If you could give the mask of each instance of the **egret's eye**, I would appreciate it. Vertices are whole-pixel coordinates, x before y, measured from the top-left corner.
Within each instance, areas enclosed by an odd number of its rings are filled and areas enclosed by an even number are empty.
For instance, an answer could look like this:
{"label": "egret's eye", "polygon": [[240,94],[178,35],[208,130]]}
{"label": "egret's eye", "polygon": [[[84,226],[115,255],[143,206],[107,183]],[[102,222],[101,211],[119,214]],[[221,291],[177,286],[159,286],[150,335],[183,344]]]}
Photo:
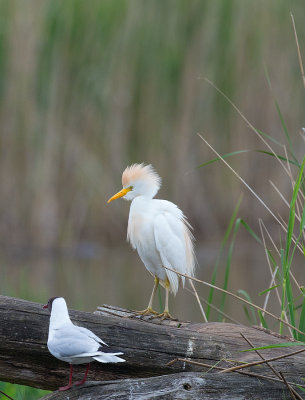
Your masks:
{"label": "egret's eye", "polygon": [[131,186],[127,188],[131,191],[132,189],[133,191],[133,186]]}

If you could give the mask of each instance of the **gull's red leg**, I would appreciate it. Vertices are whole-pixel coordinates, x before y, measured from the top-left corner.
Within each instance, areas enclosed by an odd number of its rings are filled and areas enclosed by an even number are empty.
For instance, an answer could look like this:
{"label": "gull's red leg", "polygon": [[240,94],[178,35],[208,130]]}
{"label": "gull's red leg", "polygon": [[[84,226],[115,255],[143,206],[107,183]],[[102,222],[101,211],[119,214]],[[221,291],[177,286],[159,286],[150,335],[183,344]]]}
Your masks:
{"label": "gull's red leg", "polygon": [[73,368],[71,363],[70,365],[70,369],[69,382],[67,386],[61,387],[60,386],[59,391],[64,391],[70,389],[72,386],[72,382]]}
{"label": "gull's red leg", "polygon": [[86,371],[83,379],[80,381],[75,382],[75,385],[78,386],[84,384],[86,381],[88,373],[90,367],[90,363],[88,363]]}

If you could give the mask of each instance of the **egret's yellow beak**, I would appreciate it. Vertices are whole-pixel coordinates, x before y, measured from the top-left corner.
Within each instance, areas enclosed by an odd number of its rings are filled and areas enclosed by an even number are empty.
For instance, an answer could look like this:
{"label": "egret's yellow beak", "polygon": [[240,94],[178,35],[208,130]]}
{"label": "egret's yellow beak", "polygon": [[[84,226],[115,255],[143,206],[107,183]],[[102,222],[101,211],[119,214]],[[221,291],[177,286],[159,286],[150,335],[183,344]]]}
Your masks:
{"label": "egret's yellow beak", "polygon": [[108,202],[109,203],[114,200],[124,196],[130,191],[132,190],[132,187],[128,187],[130,188],[124,188],[109,199]]}

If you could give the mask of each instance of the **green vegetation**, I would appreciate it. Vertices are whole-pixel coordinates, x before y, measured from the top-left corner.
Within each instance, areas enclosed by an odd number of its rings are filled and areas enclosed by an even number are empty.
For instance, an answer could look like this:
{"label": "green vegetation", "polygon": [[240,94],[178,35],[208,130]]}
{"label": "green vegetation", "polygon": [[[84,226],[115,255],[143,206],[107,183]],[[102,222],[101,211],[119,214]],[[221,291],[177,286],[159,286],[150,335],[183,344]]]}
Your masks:
{"label": "green vegetation", "polygon": [[[264,315],[266,314],[273,319],[272,329],[274,330],[274,319],[278,321],[280,334],[284,334],[284,327],[294,339],[305,342],[305,293],[303,284],[298,281],[293,270],[295,262],[295,254],[297,250],[305,257],[305,181],[304,176],[305,158],[300,162],[293,147],[291,137],[276,98],[274,102],[285,134],[286,143],[281,144],[268,135],[262,135],[247,119],[233,102],[218,88],[212,84],[219,93],[223,95],[270,151],[259,150],[259,151],[274,157],[279,164],[284,178],[290,182],[292,190],[290,203],[270,180],[270,183],[289,209],[289,214],[276,216],[272,210],[264,201],[243,179],[228,163],[225,158],[241,153],[242,151],[235,152],[222,156],[200,135],[201,139],[210,147],[218,157],[199,166],[203,167],[220,160],[225,164],[266,209],[278,225],[280,232],[279,241],[274,237],[260,218],[261,239],[259,239],[248,225],[242,222],[246,229],[264,248],[271,277],[271,282],[269,287],[258,294],[266,296],[263,308],[255,305],[247,292],[240,288],[238,292],[245,300],[239,297],[240,301],[250,305],[250,313],[247,307],[243,306],[246,315],[250,323],[257,324],[257,316],[263,328],[270,328]],[[222,320],[226,296],[228,292],[228,283],[230,272],[233,246],[235,241],[237,232],[242,220],[237,215],[240,205],[240,200],[235,209],[221,246],[220,255],[223,253],[224,247],[231,234],[231,243],[228,249],[226,268],[224,272],[224,283],[222,289],[222,296],[220,306],[220,316]],[[275,292],[277,297],[279,310],[278,316],[267,311],[270,294]],[[209,302],[212,302],[219,260],[217,260],[212,279],[213,286],[210,290]],[[285,156],[279,156],[273,146],[279,146],[284,150]],[[300,56],[299,60],[301,73],[303,74],[303,64]],[[267,80],[271,88],[270,79],[267,74]],[[299,48],[298,38],[296,37],[297,48]],[[210,304],[207,311],[209,316]],[[265,240],[266,235],[269,242]]]}
{"label": "green vegetation", "polygon": [[[15,400],[33,400],[38,399],[44,396],[50,392],[42,390],[29,387],[26,386],[9,384],[9,383],[0,382],[0,390],[1,391]],[[8,398],[4,396],[0,393],[0,398],[4,400]]]}
{"label": "green vegetation", "polygon": [[[126,233],[127,208],[121,202],[108,206],[105,201],[120,187],[121,172],[127,164],[141,161],[154,164],[165,184],[159,196],[173,201],[181,207],[194,227],[199,261],[198,277],[223,289],[220,295],[215,288],[196,288],[208,300],[207,313],[209,320],[227,320],[226,312],[232,318],[288,334],[304,342],[305,320],[304,283],[302,279],[305,249],[304,225],[305,221],[304,142],[299,132],[304,124],[304,94],[289,12],[294,12],[297,27],[303,25],[304,0],[297,0],[290,4],[285,0],[90,0],[52,0],[36,1],[0,0],[0,210],[0,240],[2,252],[0,263],[0,293],[43,302],[53,295],[65,295],[70,306],[91,310],[98,304],[105,302],[140,309],[151,290],[151,280],[144,281],[145,272],[134,253],[122,246]],[[183,291],[173,302],[173,313],[181,318],[200,319],[192,298]],[[43,392],[0,382],[0,389],[15,399],[37,399]],[[209,161],[210,152],[195,132],[202,132],[202,136],[223,156]],[[229,163],[242,181],[215,162],[221,159]],[[265,264],[251,258],[260,252],[266,254]],[[205,78],[214,83],[234,104],[227,101]],[[215,249],[222,244],[215,268]],[[300,35],[300,48],[304,49],[305,37]],[[238,294],[238,304],[227,291]],[[248,196],[249,186],[256,195]]]}

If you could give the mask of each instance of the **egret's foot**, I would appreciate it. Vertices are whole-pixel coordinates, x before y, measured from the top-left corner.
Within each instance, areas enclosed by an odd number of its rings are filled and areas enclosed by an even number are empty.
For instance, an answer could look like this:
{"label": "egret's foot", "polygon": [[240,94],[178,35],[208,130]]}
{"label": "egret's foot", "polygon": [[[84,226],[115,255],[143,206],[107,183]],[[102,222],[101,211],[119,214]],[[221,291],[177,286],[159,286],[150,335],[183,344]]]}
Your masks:
{"label": "egret's foot", "polygon": [[136,315],[137,314],[144,316],[147,316],[152,314],[155,315],[159,315],[159,313],[154,310],[150,307],[147,307],[147,308],[141,311],[136,311]]}
{"label": "egret's foot", "polygon": [[65,391],[71,388],[72,386],[72,384],[68,384],[68,385],[61,387],[60,386],[58,390],[61,391]]}
{"label": "egret's foot", "polygon": [[168,319],[174,320],[177,321],[177,318],[172,317],[170,313],[168,311],[164,311],[164,312],[160,314],[158,313],[156,313],[158,314],[152,317],[153,319],[156,318],[160,318],[161,320]]}

